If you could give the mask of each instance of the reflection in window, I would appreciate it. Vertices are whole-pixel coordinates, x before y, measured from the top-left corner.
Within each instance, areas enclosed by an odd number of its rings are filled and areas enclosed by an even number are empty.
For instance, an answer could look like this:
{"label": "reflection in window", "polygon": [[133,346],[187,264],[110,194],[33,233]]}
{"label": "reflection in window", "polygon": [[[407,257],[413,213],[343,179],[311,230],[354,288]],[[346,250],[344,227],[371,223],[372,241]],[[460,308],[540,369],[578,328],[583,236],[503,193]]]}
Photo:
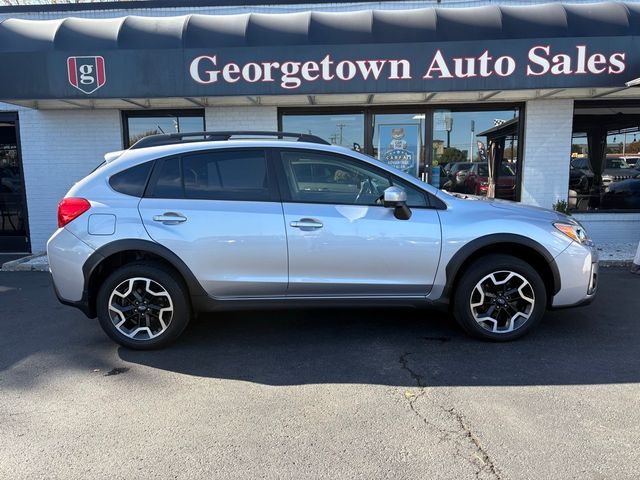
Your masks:
{"label": "reflection in window", "polygon": [[150,135],[175,133],[182,132],[200,132],[205,130],[204,116],[204,112],[200,110],[193,110],[193,111],[135,112],[124,113],[128,132],[127,147],[131,146],[140,139]]}
{"label": "reflection in window", "polygon": [[287,132],[311,134],[324,139],[332,144],[339,145],[358,151],[364,151],[364,113],[354,113],[352,114],[313,114],[309,115],[285,114],[282,117],[282,129]]}
{"label": "reflection in window", "polygon": [[484,111],[465,111],[435,110],[433,115],[432,168],[431,182],[434,186],[455,192],[487,196],[517,201],[518,138],[519,128],[519,108],[511,109]]}
{"label": "reflection in window", "polygon": [[591,108],[587,110],[576,108],[574,119],[574,129],[572,138],[569,183],[568,208],[573,211],[640,210],[640,128],[640,116],[632,111],[625,110],[626,114],[612,112],[610,108]]}

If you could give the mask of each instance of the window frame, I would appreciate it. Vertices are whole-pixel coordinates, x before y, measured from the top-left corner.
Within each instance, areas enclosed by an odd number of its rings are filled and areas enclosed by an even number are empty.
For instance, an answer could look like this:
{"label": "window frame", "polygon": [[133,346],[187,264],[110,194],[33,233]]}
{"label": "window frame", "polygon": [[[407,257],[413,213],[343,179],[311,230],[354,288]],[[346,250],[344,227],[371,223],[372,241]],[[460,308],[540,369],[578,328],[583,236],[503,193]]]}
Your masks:
{"label": "window frame", "polygon": [[[233,148],[218,148],[197,150],[193,150],[163,157],[156,159],[150,175],[142,198],[174,200],[204,201],[213,202],[223,201],[240,202],[280,202],[281,198],[280,194],[278,176],[274,168],[272,156],[269,148],[261,147],[235,147]],[[183,167],[183,157],[195,154],[217,153],[230,152],[243,152],[245,151],[259,151],[263,152],[266,163],[266,168],[268,187],[268,198],[264,199],[218,199],[196,198],[187,197],[185,191]],[[164,162],[178,158],[182,188],[182,196],[178,197],[156,197],[153,192]]]}
{"label": "window frame", "polygon": [[165,116],[186,117],[202,117],[204,131],[206,131],[206,120],[205,109],[156,109],[134,110],[121,110],[122,140],[123,149],[127,149],[131,146],[129,143],[129,135],[130,131],[129,126],[129,118],[149,118],[167,115]]}
{"label": "window frame", "polygon": [[363,204],[309,201],[300,201],[293,198],[288,182],[284,164],[285,161],[281,154],[283,151],[330,155],[359,167],[361,163],[367,168],[371,170],[378,175],[387,178],[390,182],[391,186],[396,185],[395,181],[402,184],[408,184],[423,195],[425,200],[425,206],[410,206],[411,209],[446,209],[446,204],[435,197],[431,193],[417,185],[411,183],[394,174],[375,165],[361,161],[356,158],[347,155],[334,152],[330,152],[319,149],[311,149],[290,147],[292,148],[273,148],[272,153],[273,163],[275,167],[278,181],[278,186],[280,190],[282,203],[295,203],[315,205],[335,205],[354,206],[388,208],[382,205],[376,204]]}

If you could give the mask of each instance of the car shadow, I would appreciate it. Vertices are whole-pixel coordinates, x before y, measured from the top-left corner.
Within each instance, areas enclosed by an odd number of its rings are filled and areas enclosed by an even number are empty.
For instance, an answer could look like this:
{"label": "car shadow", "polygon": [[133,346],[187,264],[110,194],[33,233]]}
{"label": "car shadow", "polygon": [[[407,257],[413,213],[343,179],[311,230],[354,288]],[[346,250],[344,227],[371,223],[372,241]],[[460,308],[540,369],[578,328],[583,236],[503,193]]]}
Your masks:
{"label": "car shadow", "polygon": [[539,327],[521,340],[508,343],[491,343],[478,341],[466,336],[448,316],[430,311],[411,309],[339,310],[302,310],[222,313],[206,316],[193,323],[176,345],[162,351],[142,352],[120,348],[118,352],[124,361],[194,376],[238,380],[273,385],[333,383],[361,383],[387,385],[473,386],[574,384],[602,384],[636,382],[640,381],[638,302],[618,302],[615,295],[601,295],[590,307],[549,312]]}
{"label": "car shadow", "polygon": [[158,351],[133,351],[117,346],[106,337],[95,320],[88,320],[79,311],[59,304],[53,293],[48,275],[30,272],[0,275],[0,383],[3,387],[30,388],[49,376],[62,374],[66,371],[92,372],[143,366],[197,377],[246,381],[269,385],[290,385],[332,383],[373,384],[395,386],[461,386],[610,384],[640,382],[640,333],[638,288],[640,279],[621,269],[602,269],[600,277],[600,291],[594,303],[588,307],[548,312],[540,326],[524,338],[511,343],[491,343],[478,341],[466,336],[447,315],[427,310],[407,309],[328,309],[230,312],[206,315],[194,321],[174,345]]}

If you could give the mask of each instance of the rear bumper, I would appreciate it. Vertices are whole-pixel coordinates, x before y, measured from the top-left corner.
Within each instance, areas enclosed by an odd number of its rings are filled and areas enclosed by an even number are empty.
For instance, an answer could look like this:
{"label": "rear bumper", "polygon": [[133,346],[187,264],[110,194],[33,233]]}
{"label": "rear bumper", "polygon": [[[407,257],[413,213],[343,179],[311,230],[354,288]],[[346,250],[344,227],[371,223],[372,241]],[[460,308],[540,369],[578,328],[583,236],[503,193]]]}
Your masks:
{"label": "rear bumper", "polygon": [[96,318],[96,313],[90,306],[88,299],[88,292],[84,289],[82,297],[79,301],[72,301],[64,299],[60,294],[54,282],[53,284],[54,291],[59,302],[65,305],[77,308],[85,314],[89,318]]}
{"label": "rear bumper", "polygon": [[83,266],[89,257],[93,254],[94,250],[66,229],[62,228],[56,231],[47,243],[47,252],[55,293],[61,303],[78,308],[89,316],[88,297],[85,287],[85,278],[83,270]]}
{"label": "rear bumper", "polygon": [[587,305],[592,302],[597,293],[599,268],[597,251],[595,247],[582,245],[574,242],[562,253],[555,259],[561,279],[561,290],[553,297],[552,308],[566,308]]}

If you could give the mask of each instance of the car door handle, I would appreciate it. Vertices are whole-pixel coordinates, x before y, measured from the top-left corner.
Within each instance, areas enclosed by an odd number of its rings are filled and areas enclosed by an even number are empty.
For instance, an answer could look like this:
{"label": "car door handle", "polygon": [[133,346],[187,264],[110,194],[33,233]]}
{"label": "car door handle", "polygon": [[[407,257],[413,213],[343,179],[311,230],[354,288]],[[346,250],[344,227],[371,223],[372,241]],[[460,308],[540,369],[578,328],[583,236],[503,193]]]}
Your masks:
{"label": "car door handle", "polygon": [[163,214],[154,216],[153,219],[154,221],[162,223],[166,225],[175,225],[187,221],[187,218],[179,213],[173,212],[166,212]]}
{"label": "car door handle", "polygon": [[313,219],[303,218],[298,221],[294,221],[290,222],[290,226],[295,228],[299,228],[303,230],[311,230],[320,228],[324,227],[322,223]]}

